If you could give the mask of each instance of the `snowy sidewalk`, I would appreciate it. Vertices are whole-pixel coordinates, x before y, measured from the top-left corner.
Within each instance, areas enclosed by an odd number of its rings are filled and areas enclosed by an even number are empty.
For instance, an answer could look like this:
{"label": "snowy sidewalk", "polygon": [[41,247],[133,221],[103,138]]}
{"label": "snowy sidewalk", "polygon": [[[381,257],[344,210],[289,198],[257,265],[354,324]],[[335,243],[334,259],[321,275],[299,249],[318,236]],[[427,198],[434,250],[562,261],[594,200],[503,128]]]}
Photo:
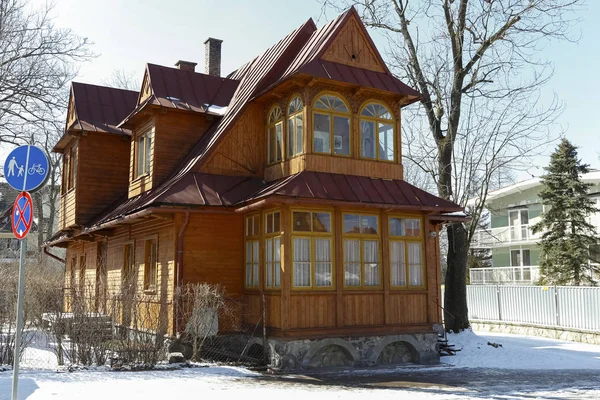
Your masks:
{"label": "snowy sidewalk", "polygon": [[[126,372],[92,371],[64,373],[25,371],[21,376],[20,399],[137,399],[204,398],[208,396],[226,399],[262,396],[266,397],[285,396],[286,400],[297,399],[328,400],[332,398],[357,399],[371,398],[384,399],[463,399],[498,398],[506,399],[521,398],[574,398],[589,399],[600,398],[600,346],[587,345],[548,339],[500,334],[467,332],[449,336],[450,342],[464,348],[456,357],[443,357],[441,366],[337,371],[318,375],[292,375],[281,377],[270,377],[251,372],[242,368],[220,367],[184,369],[175,371]],[[9,400],[11,378],[10,371],[0,374],[0,400]],[[489,347],[488,342],[500,343],[502,347]]]}

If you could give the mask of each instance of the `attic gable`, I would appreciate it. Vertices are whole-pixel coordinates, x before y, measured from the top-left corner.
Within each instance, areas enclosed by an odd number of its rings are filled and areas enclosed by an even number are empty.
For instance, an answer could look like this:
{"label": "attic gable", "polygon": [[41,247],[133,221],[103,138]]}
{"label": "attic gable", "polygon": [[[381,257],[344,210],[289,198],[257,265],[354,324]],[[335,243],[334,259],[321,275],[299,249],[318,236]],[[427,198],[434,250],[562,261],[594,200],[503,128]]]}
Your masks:
{"label": "attic gable", "polygon": [[350,12],[349,17],[339,31],[329,47],[325,49],[321,58],[322,60],[329,61],[379,72],[386,72],[385,64],[365,29],[363,24],[358,18],[355,12]]}
{"label": "attic gable", "polygon": [[152,86],[150,82],[150,78],[149,76],[148,69],[147,66],[144,75],[142,86],[140,92],[138,102],[137,104],[139,105],[151,96],[152,96]]}

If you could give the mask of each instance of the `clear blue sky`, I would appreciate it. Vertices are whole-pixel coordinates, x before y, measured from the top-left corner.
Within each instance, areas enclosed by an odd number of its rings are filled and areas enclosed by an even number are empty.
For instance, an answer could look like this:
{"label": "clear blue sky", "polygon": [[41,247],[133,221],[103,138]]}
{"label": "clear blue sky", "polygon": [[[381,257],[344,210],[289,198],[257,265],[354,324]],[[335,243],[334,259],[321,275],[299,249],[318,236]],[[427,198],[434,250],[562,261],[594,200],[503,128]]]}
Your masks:
{"label": "clear blue sky", "polygon": [[[146,62],[170,66],[180,59],[199,62],[198,68],[203,72],[204,40],[210,36],[224,40],[222,51],[222,74],[228,73],[257,55],[312,16],[321,26],[326,20],[317,21],[320,14],[320,4],[313,0],[278,1],[256,0],[186,0],[104,0],[57,0],[55,12],[57,25],[70,28],[94,42],[93,49],[100,57],[81,66],[78,81],[99,84],[116,69],[136,72],[138,80],[141,80]],[[574,32],[583,35],[578,43],[556,43],[543,50],[543,55],[555,64],[555,74],[545,91],[548,100],[554,93],[567,105],[558,122],[569,139],[580,147],[579,154],[584,161],[600,168],[600,111],[593,108],[600,106],[600,75],[598,71],[600,55],[600,0],[589,0],[585,11],[578,15],[583,19]],[[386,42],[375,32],[371,32],[382,53],[385,53]],[[535,161],[541,165],[547,163],[547,157]],[[529,172],[538,175],[542,170],[533,169]],[[328,18],[334,17],[334,12],[328,12]],[[46,0],[33,0],[42,4]]]}

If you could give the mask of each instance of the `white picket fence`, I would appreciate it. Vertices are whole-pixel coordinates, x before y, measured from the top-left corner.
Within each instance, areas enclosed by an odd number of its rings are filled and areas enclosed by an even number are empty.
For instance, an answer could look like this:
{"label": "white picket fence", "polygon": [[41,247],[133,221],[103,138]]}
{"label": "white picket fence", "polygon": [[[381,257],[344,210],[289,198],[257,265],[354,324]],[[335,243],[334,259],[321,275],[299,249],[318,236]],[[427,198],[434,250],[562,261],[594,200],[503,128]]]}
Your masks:
{"label": "white picket fence", "polygon": [[513,323],[534,324],[554,327],[595,331],[600,332],[600,287],[538,286],[475,285],[467,285],[467,302],[470,320],[500,321]]}

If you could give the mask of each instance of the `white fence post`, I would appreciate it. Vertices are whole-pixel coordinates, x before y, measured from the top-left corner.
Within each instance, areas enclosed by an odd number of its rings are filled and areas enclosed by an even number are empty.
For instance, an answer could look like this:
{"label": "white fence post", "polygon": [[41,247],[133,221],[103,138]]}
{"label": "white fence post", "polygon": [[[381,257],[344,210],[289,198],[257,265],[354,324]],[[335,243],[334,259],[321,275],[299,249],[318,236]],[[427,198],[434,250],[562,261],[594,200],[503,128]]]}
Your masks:
{"label": "white fence post", "polygon": [[501,302],[501,298],[500,293],[499,286],[497,283],[496,288],[497,295],[498,309],[498,320],[501,321],[502,321]]}

